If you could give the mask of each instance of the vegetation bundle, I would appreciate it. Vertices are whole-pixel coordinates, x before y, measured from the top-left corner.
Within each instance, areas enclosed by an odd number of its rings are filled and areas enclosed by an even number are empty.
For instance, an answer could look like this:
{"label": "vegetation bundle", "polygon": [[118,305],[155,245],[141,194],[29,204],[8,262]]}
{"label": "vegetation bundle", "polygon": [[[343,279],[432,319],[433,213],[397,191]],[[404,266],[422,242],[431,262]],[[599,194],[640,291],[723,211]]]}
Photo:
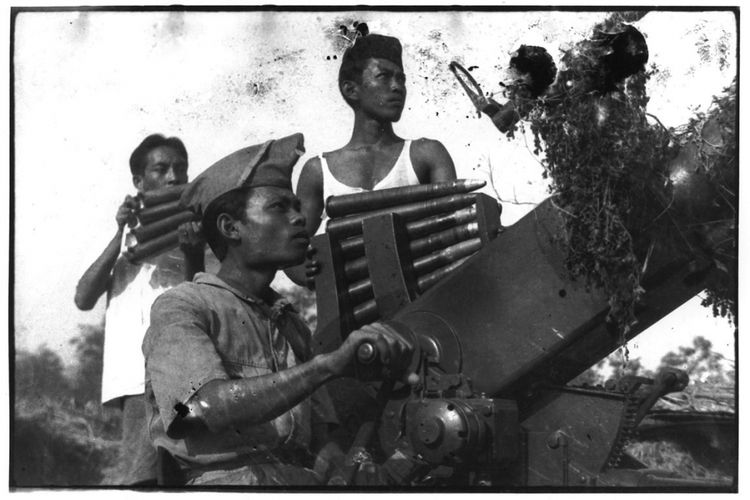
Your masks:
{"label": "vegetation bundle", "polygon": [[[534,85],[534,73],[507,90],[518,113],[528,121],[535,138],[535,153],[541,156],[546,175],[551,179],[552,201],[566,219],[566,265],[572,277],[585,279],[587,284],[602,288],[610,300],[609,322],[625,337],[635,322],[635,308],[644,291],[641,285],[653,252],[679,252],[697,256],[713,272],[706,301],[714,305],[716,314],[733,315],[736,311],[736,238],[716,241],[730,227],[736,228],[736,95],[733,89],[717,100],[710,114],[697,116],[684,130],[669,130],[645,111],[648,100],[646,84],[654,69],[647,73],[648,48],[642,33],[614,17],[595,27],[594,35],[565,51],[555,84],[537,96],[521,90]],[[707,143],[705,127],[712,129],[715,143]],[[697,144],[693,149],[684,149],[689,142]],[[513,136],[514,126],[506,134]]]}

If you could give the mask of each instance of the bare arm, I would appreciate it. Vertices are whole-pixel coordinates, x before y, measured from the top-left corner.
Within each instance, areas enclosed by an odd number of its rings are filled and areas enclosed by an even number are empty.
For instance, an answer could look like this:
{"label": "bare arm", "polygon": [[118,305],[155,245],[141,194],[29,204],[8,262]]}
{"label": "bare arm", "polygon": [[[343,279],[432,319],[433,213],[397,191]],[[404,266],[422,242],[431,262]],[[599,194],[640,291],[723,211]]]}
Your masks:
{"label": "bare arm", "polygon": [[248,379],[212,380],[199,389],[186,406],[183,417],[175,419],[169,429],[169,435],[180,439],[195,429],[206,428],[214,432],[219,432],[235,424],[243,423],[248,425],[259,424],[274,419],[298,404],[334,375],[324,357],[318,356],[310,361],[281,371]]}
{"label": "bare arm", "polygon": [[[323,185],[321,165],[318,156],[308,160],[303,167],[298,181],[296,194],[301,202],[302,208],[302,212],[306,220],[306,231],[311,238],[318,229],[321,223],[321,216],[323,212],[325,200],[323,200]],[[288,277],[295,283],[301,286],[306,286],[306,267],[304,263],[284,270]]]}
{"label": "bare arm", "polygon": [[455,167],[452,159],[446,148],[439,141],[428,139],[421,139],[413,142],[411,153],[411,159],[418,177],[422,184],[434,183],[448,181],[456,179]]}
{"label": "bare arm", "polygon": [[188,402],[180,418],[175,419],[169,429],[170,435],[179,439],[195,429],[206,428],[216,433],[236,424],[257,424],[274,419],[298,404],[326,382],[334,378],[352,374],[356,349],[366,340],[375,344],[386,365],[397,367],[408,365],[413,349],[393,329],[376,322],[350,334],[340,348],[330,353],[319,355],[309,361],[285,370],[248,379],[212,380],[198,390]]}
{"label": "bare arm", "polygon": [[132,220],[137,206],[136,199],[128,195],[119,208],[116,216],[117,232],[101,254],[84,273],[77,285],[74,300],[77,307],[82,310],[89,310],[93,308],[101,295],[107,290],[112,269],[118,257],[125,224]]}

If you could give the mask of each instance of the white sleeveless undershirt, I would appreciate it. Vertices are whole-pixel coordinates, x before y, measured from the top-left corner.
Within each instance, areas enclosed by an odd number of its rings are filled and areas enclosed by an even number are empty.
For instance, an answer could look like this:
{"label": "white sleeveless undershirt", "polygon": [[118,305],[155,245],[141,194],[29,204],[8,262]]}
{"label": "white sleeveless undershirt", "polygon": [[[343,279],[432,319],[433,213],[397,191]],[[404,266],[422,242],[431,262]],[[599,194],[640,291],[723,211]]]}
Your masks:
{"label": "white sleeveless undershirt", "polygon": [[[394,165],[385,177],[381,180],[370,190],[360,187],[349,186],[341,182],[334,177],[323,154],[319,155],[323,180],[323,199],[326,200],[331,196],[337,196],[411,185],[417,185],[420,183],[411,161],[410,154],[411,140],[406,140],[402,150]],[[326,225],[329,218],[325,209],[322,214],[321,224],[315,234],[320,234],[325,232]]]}

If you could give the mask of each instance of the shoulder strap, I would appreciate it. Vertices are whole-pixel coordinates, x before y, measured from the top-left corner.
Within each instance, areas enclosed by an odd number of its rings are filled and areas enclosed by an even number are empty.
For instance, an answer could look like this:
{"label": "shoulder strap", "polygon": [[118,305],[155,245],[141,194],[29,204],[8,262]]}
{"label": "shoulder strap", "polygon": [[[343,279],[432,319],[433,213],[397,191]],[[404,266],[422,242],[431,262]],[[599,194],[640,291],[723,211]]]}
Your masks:
{"label": "shoulder strap", "polygon": [[284,337],[291,347],[296,357],[299,361],[304,362],[311,358],[310,339],[310,333],[307,327],[299,317],[291,304],[285,301],[280,301],[280,307],[275,306],[271,308],[271,322]]}
{"label": "shoulder strap", "polygon": [[299,327],[300,320],[294,317],[290,314],[286,314],[284,319],[277,324],[278,331],[288,342],[299,362],[307,362],[312,356],[309,339],[305,337]]}

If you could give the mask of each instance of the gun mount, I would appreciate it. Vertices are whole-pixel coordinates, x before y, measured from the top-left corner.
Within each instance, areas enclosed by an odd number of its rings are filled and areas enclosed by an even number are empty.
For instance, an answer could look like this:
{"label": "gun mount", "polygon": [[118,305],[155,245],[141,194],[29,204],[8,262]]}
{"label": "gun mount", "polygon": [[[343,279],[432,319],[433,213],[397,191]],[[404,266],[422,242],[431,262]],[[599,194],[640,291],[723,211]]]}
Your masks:
{"label": "gun mount", "polygon": [[[391,385],[384,407],[373,409],[362,384],[340,383],[333,390],[353,414],[368,414],[377,423],[377,444],[386,469],[399,484],[490,485],[504,487],[603,487],[620,486],[682,487],[728,487],[732,485],[679,479],[650,470],[624,454],[624,448],[637,424],[661,395],[684,388],[688,378],[682,371],[663,372],[655,380],[626,376],[613,388],[572,388],[565,384],[619,347],[624,339],[607,325],[608,301],[602,292],[570,279],[564,265],[564,224],[558,209],[548,200],[511,227],[500,230],[496,203],[482,195],[452,194],[431,201],[433,209],[416,214],[395,207],[370,217],[360,212],[358,226],[338,236],[336,218],[331,221],[334,230],[313,240],[321,261],[321,273],[317,278],[319,326],[316,336],[318,351],[331,350],[357,325],[378,319],[387,320],[417,345],[410,369],[419,376],[415,383]],[[696,255],[678,255],[656,244],[643,283],[646,293],[637,313],[639,322],[627,335],[631,339],[699,292],[709,265]],[[454,215],[469,206],[479,229],[468,236],[480,240],[470,254],[454,254],[428,288],[419,286],[427,271],[416,264],[425,257],[411,254],[417,240],[425,236],[414,229],[425,218],[451,218],[448,228],[467,223]],[[368,294],[358,294],[346,272],[352,268],[351,239],[359,237],[357,259],[365,259],[364,271],[353,279],[368,280]],[[447,201],[458,196],[473,200],[466,205]],[[363,315],[362,301],[368,304]]]}

